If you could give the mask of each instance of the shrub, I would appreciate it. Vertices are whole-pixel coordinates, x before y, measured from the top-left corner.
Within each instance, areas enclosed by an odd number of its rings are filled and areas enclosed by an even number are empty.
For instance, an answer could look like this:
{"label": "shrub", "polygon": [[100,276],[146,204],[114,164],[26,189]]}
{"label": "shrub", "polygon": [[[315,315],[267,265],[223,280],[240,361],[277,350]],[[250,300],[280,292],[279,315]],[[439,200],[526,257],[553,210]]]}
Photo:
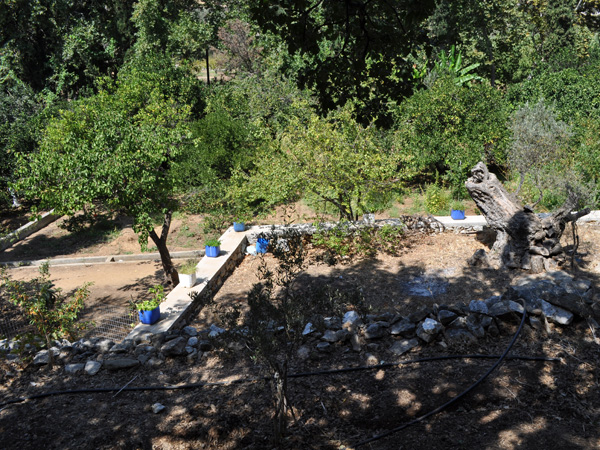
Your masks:
{"label": "shrub", "polygon": [[[12,280],[4,268],[0,273],[3,287],[10,301],[21,308],[22,312],[35,328],[37,334],[44,339],[48,349],[52,346],[51,340],[66,337],[74,341],[77,336],[87,325],[86,323],[77,323],[78,314],[83,309],[85,301],[89,295],[90,282],[77,289],[71,298],[67,298],[49,279],[49,267],[47,262],[39,269],[39,276],[29,281],[20,281]],[[53,354],[49,351],[50,367],[53,363]]]}

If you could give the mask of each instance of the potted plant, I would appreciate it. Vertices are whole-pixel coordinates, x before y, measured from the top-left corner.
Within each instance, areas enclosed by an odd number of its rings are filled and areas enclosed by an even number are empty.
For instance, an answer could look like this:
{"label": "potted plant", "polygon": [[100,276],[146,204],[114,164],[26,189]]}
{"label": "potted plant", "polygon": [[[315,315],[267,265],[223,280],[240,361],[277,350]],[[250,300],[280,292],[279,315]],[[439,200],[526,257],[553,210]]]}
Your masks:
{"label": "potted plant", "polygon": [[451,203],[451,218],[454,220],[464,220],[465,218],[465,207],[462,201],[456,200]]}
{"label": "potted plant", "polygon": [[241,232],[245,231],[245,223],[243,219],[239,218],[233,220],[233,227],[235,232]]}
{"label": "potted plant", "polygon": [[197,264],[195,260],[190,259],[186,261],[183,265],[180,266],[179,271],[179,275],[180,285],[185,288],[189,288],[193,287],[196,282],[196,266]]}
{"label": "potted plant", "polygon": [[165,299],[164,287],[161,285],[155,285],[154,287],[149,289],[149,293],[153,295],[150,299],[136,303],[135,307],[138,311],[139,318],[142,323],[151,325],[157,322],[160,318],[160,303]]}
{"label": "potted plant", "polygon": [[205,243],[205,255],[208,257],[218,257],[220,252],[220,248],[221,242],[217,239],[208,239]]}

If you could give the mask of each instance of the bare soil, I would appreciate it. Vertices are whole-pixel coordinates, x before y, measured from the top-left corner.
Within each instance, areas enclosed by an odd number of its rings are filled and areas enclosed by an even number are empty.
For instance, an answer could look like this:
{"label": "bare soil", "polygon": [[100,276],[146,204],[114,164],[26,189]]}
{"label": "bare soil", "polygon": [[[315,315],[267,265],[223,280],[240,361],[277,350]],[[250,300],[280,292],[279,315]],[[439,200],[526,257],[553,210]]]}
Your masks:
{"label": "bare soil", "polygon": [[[432,410],[470,386],[490,368],[495,361],[469,358],[405,365],[393,368],[290,379],[289,389],[295,417],[290,417],[289,433],[279,447],[271,443],[272,396],[269,383],[263,381],[181,390],[152,390],[72,394],[48,397],[9,406],[0,411],[0,448],[197,449],[349,449],[368,438],[389,431]],[[525,326],[511,354],[560,358],[560,362],[508,360],[463,400],[433,417],[360,448],[375,449],[426,449],[445,448],[468,449],[595,449],[600,447],[600,342],[586,322],[581,320],[569,327],[554,327],[549,335]],[[501,293],[518,274],[470,267],[464,261],[485,244],[475,235],[444,234],[417,238],[398,256],[379,254],[372,258],[349,258],[333,265],[316,262],[316,251],[312,253],[313,262],[301,277],[306,287],[323,283],[361,287],[374,311],[391,310],[406,315],[426,305],[466,303]],[[116,372],[102,371],[94,376],[65,374],[62,368],[49,369],[0,361],[0,403],[17,396],[29,396],[50,391],[129,386],[171,385],[261,377],[265,368],[240,353],[208,352],[191,365],[183,359],[169,359],[156,370],[146,367]],[[67,291],[87,280],[97,282],[91,300],[99,303],[115,301],[161,281],[160,264],[140,263],[50,270],[52,278]],[[372,359],[389,362],[397,359],[388,351],[392,338],[365,346],[362,352],[352,352],[347,345],[336,345],[331,353],[314,352],[308,360],[292,362],[291,373],[362,366]],[[433,356],[502,353],[517,330],[517,323],[503,323],[499,337],[485,337],[471,347],[450,348],[439,343],[417,347],[401,360]],[[119,247],[123,250],[129,240],[127,230],[109,241],[69,247],[68,238],[53,237],[50,226],[45,237],[31,236],[31,244],[21,243],[37,256],[44,252],[36,243],[61,242],[55,254],[111,254]],[[215,296],[218,303],[243,302],[250,286],[256,281],[257,258],[248,256]],[[599,232],[596,227],[581,227],[578,267],[571,272],[598,285]],[[218,319],[205,310],[191,324],[201,328]],[[150,406],[158,402],[167,407],[160,414],[153,414]],[[16,278],[31,269],[16,269],[12,273]]]}

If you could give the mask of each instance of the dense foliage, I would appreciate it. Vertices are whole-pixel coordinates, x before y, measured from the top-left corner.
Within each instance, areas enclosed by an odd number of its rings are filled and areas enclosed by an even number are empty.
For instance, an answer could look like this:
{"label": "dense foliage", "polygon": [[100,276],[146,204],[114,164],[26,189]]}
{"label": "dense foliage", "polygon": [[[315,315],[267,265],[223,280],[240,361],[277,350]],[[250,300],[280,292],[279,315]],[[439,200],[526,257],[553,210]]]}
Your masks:
{"label": "dense foliage", "polygon": [[521,138],[541,127],[538,120],[518,120],[525,105],[544,105],[571,130],[552,144],[560,146],[560,158],[539,159],[524,177],[522,195],[535,190],[536,175],[561,167],[560,177],[586,186],[594,203],[600,155],[599,4],[597,0],[419,1],[296,1],[228,0],[224,2],[183,0],[152,0],[130,1],[12,0],[0,4],[0,205],[7,208],[17,197],[30,196],[33,201],[71,213],[98,203],[134,216],[142,241],[152,233],[155,217],[185,206],[190,211],[248,218],[276,205],[301,198],[329,204],[346,220],[382,208],[398,189],[431,186],[451,189],[455,197],[464,196],[464,182],[472,166],[481,159],[506,179],[519,179],[517,121]]}

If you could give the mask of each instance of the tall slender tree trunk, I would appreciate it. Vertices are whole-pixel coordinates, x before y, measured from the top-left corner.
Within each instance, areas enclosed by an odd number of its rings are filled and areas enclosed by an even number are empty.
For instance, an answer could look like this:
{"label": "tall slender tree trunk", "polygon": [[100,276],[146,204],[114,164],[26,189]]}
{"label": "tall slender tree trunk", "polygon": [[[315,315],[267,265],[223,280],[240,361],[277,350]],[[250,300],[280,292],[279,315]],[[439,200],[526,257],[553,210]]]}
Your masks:
{"label": "tall slender tree trunk", "polygon": [[161,257],[161,261],[165,275],[175,288],[179,283],[178,273],[173,263],[168,249],[166,244],[172,217],[172,211],[170,209],[165,213],[160,238],[153,229],[150,231],[149,235],[157,247],[158,250]]}

